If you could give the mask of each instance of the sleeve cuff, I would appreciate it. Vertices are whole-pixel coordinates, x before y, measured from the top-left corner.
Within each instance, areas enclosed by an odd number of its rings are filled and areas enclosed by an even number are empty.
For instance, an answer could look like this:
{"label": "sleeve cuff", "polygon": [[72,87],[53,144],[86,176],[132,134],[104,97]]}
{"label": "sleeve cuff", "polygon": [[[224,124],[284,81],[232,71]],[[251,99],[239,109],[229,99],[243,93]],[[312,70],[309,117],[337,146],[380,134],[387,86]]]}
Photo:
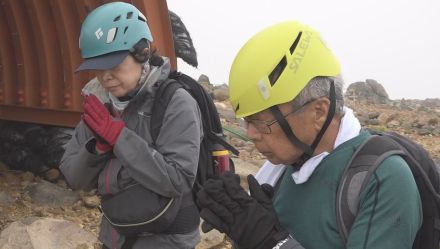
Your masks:
{"label": "sleeve cuff", "polygon": [[92,154],[96,155],[98,154],[96,150],[96,139],[90,139],[85,145],[87,151]]}

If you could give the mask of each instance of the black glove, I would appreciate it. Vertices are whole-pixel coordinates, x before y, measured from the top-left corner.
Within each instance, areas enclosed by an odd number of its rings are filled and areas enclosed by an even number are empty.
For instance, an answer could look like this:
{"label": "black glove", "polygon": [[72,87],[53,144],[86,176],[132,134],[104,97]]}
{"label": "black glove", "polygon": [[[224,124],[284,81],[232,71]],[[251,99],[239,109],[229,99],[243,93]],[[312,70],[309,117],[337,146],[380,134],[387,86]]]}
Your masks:
{"label": "black glove", "polygon": [[[269,249],[276,245],[278,241],[285,239],[288,235],[287,231],[281,227],[273,208],[271,199],[252,175],[248,175],[248,180],[251,197],[240,185],[240,179],[238,175],[227,172],[218,179],[211,179],[206,182],[201,191],[197,192],[197,202],[201,210],[201,217],[219,231],[228,235],[240,248],[253,249]],[[266,190],[270,191],[272,190],[265,185]]]}

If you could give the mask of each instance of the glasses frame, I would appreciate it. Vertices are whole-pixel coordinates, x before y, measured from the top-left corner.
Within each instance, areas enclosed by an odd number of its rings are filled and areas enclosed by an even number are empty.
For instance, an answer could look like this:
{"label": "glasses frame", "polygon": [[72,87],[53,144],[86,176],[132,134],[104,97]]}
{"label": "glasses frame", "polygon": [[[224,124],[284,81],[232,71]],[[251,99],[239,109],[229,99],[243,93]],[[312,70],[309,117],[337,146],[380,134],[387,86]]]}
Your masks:
{"label": "glasses frame", "polygon": [[[257,119],[248,119],[244,118],[241,120],[243,120],[245,124],[244,128],[248,129],[249,124],[253,125],[257,131],[263,134],[270,134],[272,133],[271,126],[279,122],[275,119],[270,121],[266,121]],[[284,115],[283,114],[283,118],[287,118],[288,116],[297,112],[303,109],[303,107],[316,100],[317,99],[313,99],[309,101],[297,108],[295,108],[291,111]],[[265,127],[267,128],[260,128],[262,127],[266,126]]]}

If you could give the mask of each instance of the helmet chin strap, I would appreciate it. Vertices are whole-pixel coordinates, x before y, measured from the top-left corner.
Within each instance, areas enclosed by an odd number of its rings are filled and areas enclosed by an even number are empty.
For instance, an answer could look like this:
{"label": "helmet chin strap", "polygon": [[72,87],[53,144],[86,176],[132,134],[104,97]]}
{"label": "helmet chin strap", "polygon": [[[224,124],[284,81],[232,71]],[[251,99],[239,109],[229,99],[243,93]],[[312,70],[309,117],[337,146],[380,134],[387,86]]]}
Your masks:
{"label": "helmet chin strap", "polygon": [[304,152],[299,161],[300,162],[294,163],[297,165],[301,165],[310,158],[312,157],[315,150],[332,120],[334,116],[336,108],[336,102],[334,81],[332,80],[330,87],[330,108],[328,113],[324,124],[311,145],[309,145],[301,141],[293,132],[289,124],[281,112],[278,106],[274,106],[270,107],[270,109],[275,118],[278,122],[283,131],[289,140],[294,146],[298,147],[304,151]]}
{"label": "helmet chin strap", "polygon": [[312,154],[313,152],[312,148],[308,145],[299,140],[299,139],[293,132],[291,128],[286,119],[285,119],[278,106],[271,106],[270,109],[275,118],[278,122],[283,131],[291,143],[295,146],[301,148],[304,152],[306,154]]}

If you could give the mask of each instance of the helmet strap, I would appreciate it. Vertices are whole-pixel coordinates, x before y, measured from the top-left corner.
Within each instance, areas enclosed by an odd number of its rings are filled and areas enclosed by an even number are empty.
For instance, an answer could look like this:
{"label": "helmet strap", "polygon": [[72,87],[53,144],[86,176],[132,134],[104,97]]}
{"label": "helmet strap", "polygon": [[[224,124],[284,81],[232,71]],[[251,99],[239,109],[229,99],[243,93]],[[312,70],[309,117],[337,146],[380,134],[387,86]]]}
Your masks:
{"label": "helmet strap", "polygon": [[313,152],[315,150],[332,120],[335,114],[336,108],[336,101],[334,81],[335,80],[331,79],[330,88],[330,108],[323,126],[322,127],[311,146]]}
{"label": "helmet strap", "polygon": [[291,143],[295,146],[301,148],[304,152],[304,153],[308,155],[312,155],[313,151],[311,147],[308,145],[299,140],[298,138],[293,132],[289,124],[286,119],[285,119],[278,106],[274,106],[270,107],[270,110],[279,124],[285,134]]}
{"label": "helmet strap", "polygon": [[[300,140],[293,132],[289,124],[281,112],[278,106],[274,106],[270,107],[270,109],[275,118],[278,122],[283,131],[289,140],[294,146],[298,147],[304,151],[304,153],[299,160],[301,165],[310,158],[312,157],[314,151],[318,145],[324,134],[331,122],[334,116],[336,109],[336,102],[334,81],[332,80],[330,87],[330,108],[323,126],[316,137],[312,145],[308,145]],[[294,163],[297,165],[299,163]]]}

